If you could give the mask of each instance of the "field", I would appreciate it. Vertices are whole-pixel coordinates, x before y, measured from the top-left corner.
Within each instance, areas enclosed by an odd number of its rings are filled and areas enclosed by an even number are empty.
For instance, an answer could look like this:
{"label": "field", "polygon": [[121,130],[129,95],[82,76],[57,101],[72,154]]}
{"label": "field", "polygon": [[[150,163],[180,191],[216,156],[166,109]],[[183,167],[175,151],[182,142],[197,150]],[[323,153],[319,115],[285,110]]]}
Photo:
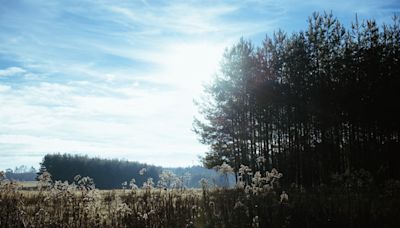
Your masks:
{"label": "field", "polygon": [[94,188],[90,179],[85,177],[72,184],[57,182],[51,182],[43,179],[38,182],[38,190],[21,190],[17,183],[7,182],[2,181],[0,193],[0,227],[396,227],[399,223],[399,198],[400,181],[387,182],[385,188],[379,190],[380,194],[374,192],[373,187],[361,182],[356,186],[329,188],[321,186],[317,192],[311,192],[300,187],[293,185],[284,190],[278,181],[282,175],[277,172],[271,172],[265,177],[261,177],[255,174],[249,185],[244,181],[237,184],[235,188],[210,188],[206,182],[202,181],[202,189],[188,189],[182,188],[174,189],[158,188],[149,182],[139,189],[136,185],[131,185],[131,189],[107,190],[99,190]]}
{"label": "field", "polygon": [[38,185],[38,182],[36,181],[24,181],[20,182],[17,182],[17,184],[21,189],[26,190],[30,190],[37,189]]}

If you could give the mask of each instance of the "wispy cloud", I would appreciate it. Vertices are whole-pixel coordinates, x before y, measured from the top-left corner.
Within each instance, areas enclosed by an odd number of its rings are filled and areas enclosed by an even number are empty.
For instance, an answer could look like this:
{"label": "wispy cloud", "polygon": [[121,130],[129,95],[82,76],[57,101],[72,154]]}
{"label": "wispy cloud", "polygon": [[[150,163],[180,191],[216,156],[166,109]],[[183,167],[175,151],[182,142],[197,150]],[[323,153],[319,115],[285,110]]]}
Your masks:
{"label": "wispy cloud", "polygon": [[[87,153],[93,155],[111,157],[140,157],[144,161],[158,164],[185,165],[187,161],[180,160],[173,156],[174,152],[181,153],[195,152],[197,154],[203,152],[204,147],[196,144],[195,138],[191,136],[190,127],[192,111],[189,99],[182,98],[180,93],[175,91],[149,91],[140,89],[134,90],[127,88],[115,88],[112,95],[103,96],[94,94],[81,94],[83,90],[91,88],[91,83],[79,87],[56,84],[42,83],[38,86],[26,87],[20,90],[14,90],[6,95],[1,96],[0,102],[3,108],[0,114],[0,119],[5,120],[0,125],[3,134],[0,134],[0,144],[8,145],[8,149],[14,150],[14,155],[27,156],[31,151],[33,156],[39,154],[55,152],[64,152]],[[176,112],[178,107],[182,108],[181,112]],[[151,157],[158,157],[152,162]]]}
{"label": "wispy cloud", "polygon": [[12,76],[13,75],[24,73],[26,72],[25,70],[19,67],[11,67],[4,69],[0,69],[0,77]]}

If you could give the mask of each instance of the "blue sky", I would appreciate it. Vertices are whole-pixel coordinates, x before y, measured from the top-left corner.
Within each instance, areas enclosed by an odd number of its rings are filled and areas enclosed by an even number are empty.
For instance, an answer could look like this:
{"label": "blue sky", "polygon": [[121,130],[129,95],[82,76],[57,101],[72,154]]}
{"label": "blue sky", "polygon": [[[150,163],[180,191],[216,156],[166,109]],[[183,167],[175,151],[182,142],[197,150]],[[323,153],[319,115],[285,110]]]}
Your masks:
{"label": "blue sky", "polygon": [[351,0],[325,1],[266,0],[262,1],[182,1],[178,0],[160,1],[98,1],[90,0],[68,1],[38,1],[0,0],[0,170],[18,165],[32,165],[36,167],[46,153],[62,152],[83,154],[108,158],[118,158],[165,166],[185,166],[199,164],[198,157],[204,154],[208,147],[198,143],[197,137],[192,131],[192,119],[197,113],[193,101],[201,95],[203,84],[209,82],[213,75],[218,72],[218,63],[224,50],[242,37],[259,44],[264,36],[280,28],[290,33],[307,28],[307,17],[315,11],[332,11],[346,26],[358,14],[359,18],[375,18],[379,23],[389,22],[394,13],[400,13],[400,3],[396,1],[375,0],[355,1]]}

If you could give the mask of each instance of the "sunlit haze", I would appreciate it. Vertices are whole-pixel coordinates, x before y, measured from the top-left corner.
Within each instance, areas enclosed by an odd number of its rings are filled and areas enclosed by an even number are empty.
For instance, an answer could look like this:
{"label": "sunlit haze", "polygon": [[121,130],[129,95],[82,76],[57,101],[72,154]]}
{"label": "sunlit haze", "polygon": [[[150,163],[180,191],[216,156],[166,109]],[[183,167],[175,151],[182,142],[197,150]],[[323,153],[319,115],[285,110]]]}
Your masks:
{"label": "sunlit haze", "polygon": [[84,0],[80,1],[0,1],[0,170],[21,165],[37,167],[46,153],[58,153],[86,154],[95,157],[123,159],[170,167],[200,165],[198,156],[203,156],[208,148],[198,142],[197,137],[192,130],[193,117],[197,115],[197,108],[192,101],[200,98],[204,84],[210,81],[218,72],[220,60],[225,49],[243,37],[259,45],[266,34],[271,35],[280,28],[289,33],[306,28],[308,16],[314,11],[331,11],[343,22],[349,24],[357,14],[359,18],[375,18],[379,24],[390,20],[390,16],[400,12],[400,4],[396,1],[367,0],[358,2],[350,0],[332,1],[224,1],[101,1]]}

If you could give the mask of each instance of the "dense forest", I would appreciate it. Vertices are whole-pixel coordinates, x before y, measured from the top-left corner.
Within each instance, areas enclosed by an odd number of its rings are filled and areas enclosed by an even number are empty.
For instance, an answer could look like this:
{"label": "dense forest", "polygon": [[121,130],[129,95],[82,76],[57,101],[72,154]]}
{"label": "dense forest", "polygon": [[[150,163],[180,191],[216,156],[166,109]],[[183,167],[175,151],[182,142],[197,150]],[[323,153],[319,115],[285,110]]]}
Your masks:
{"label": "dense forest", "polygon": [[92,178],[96,187],[102,189],[122,188],[121,184],[125,182],[129,183],[134,177],[137,186],[142,186],[145,181],[149,178],[153,178],[153,182],[157,183],[162,168],[154,166],[140,163],[114,159],[112,160],[96,158],[90,158],[87,156],[64,154],[48,154],[43,159],[39,173],[39,175],[45,170],[51,174],[53,180],[67,181],[72,184],[76,175],[83,177],[87,176]]}
{"label": "dense forest", "polygon": [[[121,170],[117,172],[123,172],[127,168],[124,166],[136,167],[135,170],[140,170],[135,173],[131,173],[131,170],[128,170],[125,176],[126,180],[118,179],[106,184],[111,179],[108,177],[104,177],[100,179],[102,182],[98,188],[104,189],[109,189],[111,185],[115,188],[127,188],[129,183],[132,178],[138,181],[134,184],[139,184],[138,187],[142,186],[143,182],[142,180],[146,181],[148,177],[153,178],[153,183],[156,178],[152,175],[151,176],[145,175],[147,171],[148,167],[153,167],[148,165],[135,162],[131,162],[116,160],[99,159],[97,158],[93,159],[85,156],[66,154],[62,155],[58,154],[46,155],[43,159],[41,171],[39,172],[33,167],[28,168],[27,166],[23,165],[19,166],[14,169],[9,168],[4,171],[5,176],[8,180],[19,181],[33,181],[37,180],[39,175],[43,173],[45,170],[49,172],[53,181],[67,181],[72,184],[79,170],[87,169],[85,173],[91,174],[95,171],[89,170],[94,166],[96,170],[104,168],[102,163],[109,163],[105,166],[115,166],[110,170]],[[208,169],[202,166],[198,165],[197,166],[172,168],[162,167],[156,167],[158,178],[166,173],[170,174],[172,179],[177,179],[185,180],[182,186],[185,188],[201,188],[200,180],[204,179],[212,186],[220,187],[233,186],[235,182],[234,177],[231,173],[229,176],[229,181],[227,184],[225,177],[215,169]],[[61,161],[68,161],[69,168],[66,169],[64,165],[60,166]],[[139,171],[146,167],[146,171],[141,176]],[[91,165],[84,168],[82,167],[89,163],[94,163]],[[126,181],[127,182],[126,186],[121,185]],[[99,180],[98,176],[94,184]],[[49,167],[52,173],[46,168]],[[92,175],[84,175],[90,177]],[[116,181],[122,181],[119,183]]]}
{"label": "dense forest", "polygon": [[250,42],[243,39],[225,52],[221,65],[221,71],[205,89],[203,100],[197,101],[203,117],[194,120],[194,130],[200,137],[201,142],[210,146],[210,150],[202,160],[207,167],[214,167],[225,162],[233,167],[237,174],[241,164],[249,166],[254,170],[266,171],[274,167],[283,172],[287,183],[294,183],[298,186],[318,186],[329,182],[333,176],[353,172],[369,173],[378,181],[393,178],[399,178],[400,124],[400,104],[397,100],[400,96],[400,35],[399,18],[394,15],[392,23],[379,26],[375,20],[358,21],[357,15],[349,30],[331,14],[322,14],[314,13],[309,19],[308,28],[304,31],[296,32],[290,35],[282,31],[275,32],[272,37],[267,35],[261,46],[256,47]]}

